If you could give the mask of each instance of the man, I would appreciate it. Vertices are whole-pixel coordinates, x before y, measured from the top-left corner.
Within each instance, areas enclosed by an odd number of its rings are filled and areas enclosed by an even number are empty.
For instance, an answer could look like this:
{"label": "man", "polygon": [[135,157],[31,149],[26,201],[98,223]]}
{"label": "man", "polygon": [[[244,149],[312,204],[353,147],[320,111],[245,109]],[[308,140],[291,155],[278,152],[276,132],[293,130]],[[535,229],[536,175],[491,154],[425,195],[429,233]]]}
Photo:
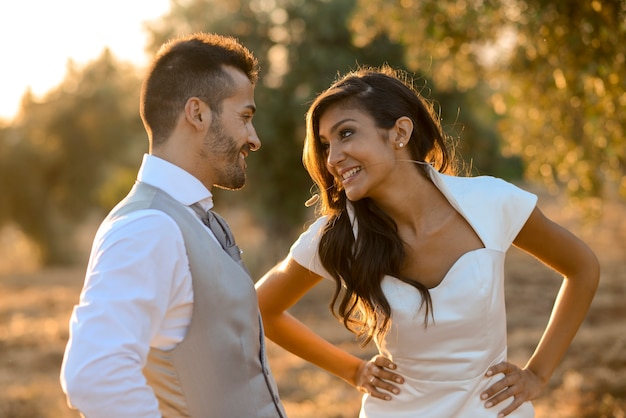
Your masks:
{"label": "man", "polygon": [[200,222],[213,205],[211,187],[241,189],[246,181],[246,156],[261,145],[251,121],[255,111],[254,90],[258,69],[257,61],[249,51],[234,39],[210,34],[196,34],[165,43],[157,55],[142,89],[141,114],[149,139],[149,154],[145,155],[135,184],[129,195],[116,206],[103,222],[96,234],[79,303],[74,309],[70,323],[70,336],[61,371],[61,382],[70,405],[89,418],[109,417],[285,417],[284,411],[277,394],[276,385],[268,368],[253,281],[237,259],[238,247],[230,256],[219,243],[220,235]]}

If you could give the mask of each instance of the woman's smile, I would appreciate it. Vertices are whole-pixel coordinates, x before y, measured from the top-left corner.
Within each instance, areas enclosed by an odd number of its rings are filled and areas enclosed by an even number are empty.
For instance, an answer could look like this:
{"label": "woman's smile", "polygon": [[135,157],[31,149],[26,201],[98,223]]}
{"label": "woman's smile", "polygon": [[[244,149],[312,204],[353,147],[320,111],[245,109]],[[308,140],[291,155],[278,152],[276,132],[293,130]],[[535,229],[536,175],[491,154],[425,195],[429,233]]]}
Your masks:
{"label": "woman's smile", "polygon": [[345,184],[353,179],[362,169],[361,167],[355,167],[341,174],[342,183]]}

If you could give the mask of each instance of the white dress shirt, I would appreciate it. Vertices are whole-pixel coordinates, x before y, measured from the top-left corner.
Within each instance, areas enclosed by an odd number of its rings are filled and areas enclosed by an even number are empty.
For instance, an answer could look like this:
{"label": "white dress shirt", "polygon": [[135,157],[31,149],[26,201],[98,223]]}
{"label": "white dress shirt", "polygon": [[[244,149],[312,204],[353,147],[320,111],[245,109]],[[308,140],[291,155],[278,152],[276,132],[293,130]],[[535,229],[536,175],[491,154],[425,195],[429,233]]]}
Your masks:
{"label": "white dress shirt", "polygon": [[[68,402],[89,418],[132,417],[160,417],[157,400],[142,373],[150,347],[168,350],[174,348],[184,337],[191,319],[193,299],[191,274],[181,231],[173,219],[162,211],[149,209],[137,211],[110,222],[104,222],[96,232],[79,303],[74,309],[70,321],[70,335],[61,370],[61,384],[68,397]],[[138,180],[161,189],[185,206],[198,202],[207,210],[213,206],[211,193],[199,180],[179,167],[152,155],[145,154],[138,175]],[[199,225],[212,234],[198,219]]]}

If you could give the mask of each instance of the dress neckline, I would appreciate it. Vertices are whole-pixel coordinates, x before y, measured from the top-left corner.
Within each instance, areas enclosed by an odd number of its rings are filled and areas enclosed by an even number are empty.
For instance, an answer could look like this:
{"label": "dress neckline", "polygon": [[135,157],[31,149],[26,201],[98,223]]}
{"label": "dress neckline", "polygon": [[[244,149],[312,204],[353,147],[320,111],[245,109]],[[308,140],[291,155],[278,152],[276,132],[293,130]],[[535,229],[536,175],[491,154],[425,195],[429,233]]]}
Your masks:
{"label": "dress neckline", "polygon": [[[471,217],[465,212],[445,183],[445,174],[438,172],[430,163],[420,163],[425,166],[429,178],[435,186],[442,194],[452,207],[466,222],[479,239],[484,246],[467,251],[459,256],[441,278],[434,286],[428,288],[429,291],[436,291],[442,287],[453,270],[467,258],[472,255],[489,249],[485,243],[485,239],[481,231],[473,221]],[[348,212],[353,228],[353,232],[356,238],[358,231],[358,224],[355,219],[351,205],[348,205]],[[399,280],[397,277],[389,276],[397,280]]]}
{"label": "dress neckline", "polygon": [[482,248],[488,248],[486,244],[486,238],[484,235],[482,230],[475,224],[473,220],[466,212],[458,202],[448,187],[445,182],[445,176],[448,175],[438,172],[431,164],[426,164],[429,177],[433,183],[460,216],[463,217],[470,227],[479,238],[483,246]]}

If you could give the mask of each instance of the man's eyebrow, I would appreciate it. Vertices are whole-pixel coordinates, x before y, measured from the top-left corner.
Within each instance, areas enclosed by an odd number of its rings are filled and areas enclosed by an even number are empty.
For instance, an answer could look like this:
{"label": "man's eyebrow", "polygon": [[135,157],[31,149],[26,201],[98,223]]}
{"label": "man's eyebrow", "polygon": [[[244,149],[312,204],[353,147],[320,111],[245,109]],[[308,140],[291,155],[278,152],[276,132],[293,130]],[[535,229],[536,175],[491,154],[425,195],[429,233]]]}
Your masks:
{"label": "man's eyebrow", "polygon": [[251,104],[248,105],[244,107],[249,110],[254,114],[256,113],[256,106]]}

